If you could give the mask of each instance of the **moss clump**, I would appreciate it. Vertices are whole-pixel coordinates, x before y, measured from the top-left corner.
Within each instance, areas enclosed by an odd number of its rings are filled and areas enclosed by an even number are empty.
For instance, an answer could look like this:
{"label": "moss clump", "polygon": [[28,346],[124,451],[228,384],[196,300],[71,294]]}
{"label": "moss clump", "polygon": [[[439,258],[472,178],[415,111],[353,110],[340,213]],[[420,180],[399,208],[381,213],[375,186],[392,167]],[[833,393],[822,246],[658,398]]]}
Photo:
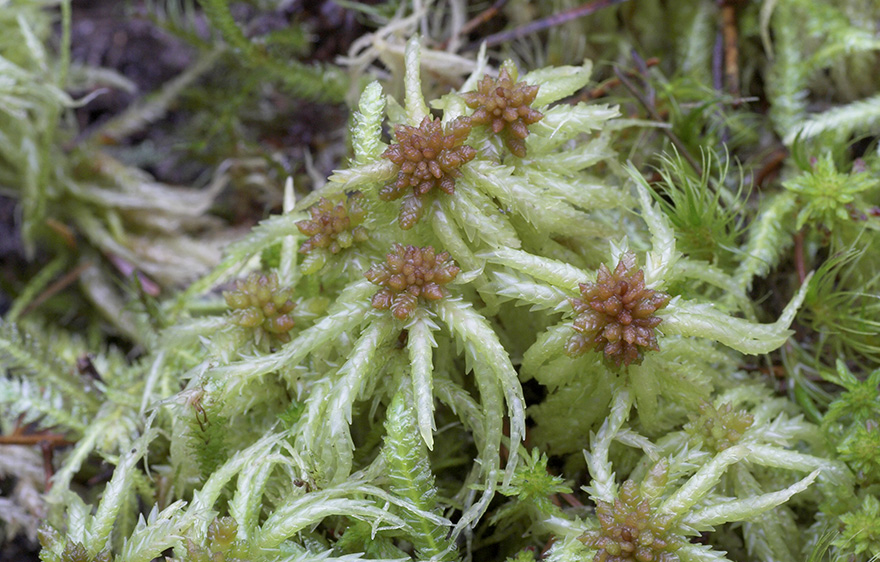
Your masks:
{"label": "moss clump", "polygon": [[875,560],[877,554],[880,550],[880,503],[874,495],[866,495],[864,501],[859,509],[840,516],[841,533],[831,544],[850,556],[847,560]]}
{"label": "moss clump", "polygon": [[354,193],[347,198],[345,196],[332,200],[322,197],[316,204],[309,208],[310,219],[299,221],[295,225],[301,233],[309,237],[299,248],[300,253],[307,254],[316,249],[325,249],[332,254],[336,254],[356,243],[365,242],[368,238],[367,230],[361,225],[367,213],[363,207],[363,195],[359,193]]}
{"label": "moss clump", "polygon": [[204,545],[199,545],[187,538],[186,547],[189,562],[245,562],[252,559],[248,554],[243,544],[237,540],[238,526],[235,520],[230,517],[221,517],[213,520],[208,527],[207,539]]}
{"label": "moss clump", "polygon": [[113,556],[107,551],[103,551],[95,555],[91,555],[85,547],[80,543],[76,543],[68,542],[65,546],[61,556],[61,562],[110,562]]}
{"label": "moss clump", "polygon": [[856,472],[859,478],[870,483],[880,482],[880,456],[878,452],[880,448],[880,426],[874,419],[855,426],[854,430],[849,433],[837,449],[841,459],[847,462]]}

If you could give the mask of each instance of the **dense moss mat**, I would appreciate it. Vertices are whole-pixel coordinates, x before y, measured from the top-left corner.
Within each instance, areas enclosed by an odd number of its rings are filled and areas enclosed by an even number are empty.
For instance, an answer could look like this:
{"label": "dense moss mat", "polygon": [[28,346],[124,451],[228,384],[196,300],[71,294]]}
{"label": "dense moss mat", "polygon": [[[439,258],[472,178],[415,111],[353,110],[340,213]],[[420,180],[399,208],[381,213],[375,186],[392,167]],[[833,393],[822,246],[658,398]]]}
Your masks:
{"label": "dense moss mat", "polygon": [[121,3],[20,0],[0,8],[0,530],[3,557],[48,561],[255,560],[868,561],[880,554],[880,251],[877,51],[880,4],[872,0],[617,1],[377,2],[158,1]]}

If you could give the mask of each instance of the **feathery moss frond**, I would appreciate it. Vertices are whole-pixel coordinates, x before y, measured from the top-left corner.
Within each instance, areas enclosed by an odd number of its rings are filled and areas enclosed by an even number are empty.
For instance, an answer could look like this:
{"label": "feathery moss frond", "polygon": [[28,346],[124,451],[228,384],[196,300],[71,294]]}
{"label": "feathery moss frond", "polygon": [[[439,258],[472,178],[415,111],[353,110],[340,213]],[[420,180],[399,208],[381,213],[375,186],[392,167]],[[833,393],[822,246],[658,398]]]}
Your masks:
{"label": "feathery moss frond", "polygon": [[295,60],[277,60],[270,52],[247,37],[232,16],[227,0],[198,0],[215,29],[219,30],[223,37],[232,48],[249,63],[265,70],[295,94],[307,98],[339,102],[343,99],[347,85],[345,77],[337,67],[310,66]]}
{"label": "feathery moss frond", "polygon": [[798,138],[805,140],[819,136],[828,131],[833,131],[840,136],[848,136],[873,130],[880,121],[880,96],[875,96],[870,98],[827,110],[821,113],[811,115],[786,135],[785,142],[790,145]]}
{"label": "feathery moss frond", "polygon": [[[386,430],[385,444],[383,453],[391,484],[391,491],[400,496],[406,498],[422,511],[431,511],[436,508],[434,480],[425,448],[419,437],[416,421],[415,412],[411,407],[413,396],[405,384],[392,399],[385,424]],[[439,560],[455,560],[454,545],[448,540],[446,530],[404,511],[403,517],[412,518],[410,524],[417,532],[411,539],[420,558],[429,558]]]}
{"label": "feathery moss frond", "polygon": [[23,370],[30,377],[40,384],[47,385],[92,412],[96,412],[100,404],[100,397],[93,391],[88,391],[81,381],[73,376],[72,369],[56,356],[42,338],[33,336],[24,329],[16,325],[0,321],[0,358],[8,368]]}

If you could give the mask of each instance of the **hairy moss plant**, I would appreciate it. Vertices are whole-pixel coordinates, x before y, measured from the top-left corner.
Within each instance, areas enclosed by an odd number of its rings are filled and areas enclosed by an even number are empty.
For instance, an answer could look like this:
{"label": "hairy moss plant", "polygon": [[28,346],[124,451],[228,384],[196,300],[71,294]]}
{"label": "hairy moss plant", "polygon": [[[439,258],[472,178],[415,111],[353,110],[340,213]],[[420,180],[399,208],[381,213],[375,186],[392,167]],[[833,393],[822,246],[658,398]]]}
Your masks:
{"label": "hairy moss plant", "polygon": [[826,153],[813,161],[811,169],[782,184],[785,188],[796,195],[801,209],[797,217],[796,228],[800,230],[807,222],[814,222],[827,231],[833,231],[843,225],[854,223],[853,219],[867,210],[867,204],[862,200],[864,191],[876,190],[880,184],[865,171],[846,174],[838,172],[831,154]]}
{"label": "hairy moss plant", "polygon": [[841,559],[849,558],[859,560],[874,559],[880,551],[880,501],[873,495],[869,494],[864,498],[864,502],[859,509],[851,513],[846,514],[841,517],[842,531],[831,543],[837,552],[835,554]]}
{"label": "hairy moss plant", "polygon": [[248,38],[233,17],[228,0],[198,0],[212,25],[221,33],[224,39],[247,64],[264,71],[284,84],[287,89],[300,96],[308,98],[327,99],[339,102],[344,97],[346,86],[346,77],[338,68],[331,66],[308,65],[295,60],[286,59],[276,56],[270,51]]}
{"label": "hairy moss plant", "polygon": [[875,336],[880,328],[878,317],[880,310],[880,277],[870,265],[873,261],[871,254],[872,240],[863,248],[861,239],[857,238],[850,249],[834,254],[822,264],[816,274],[817,279],[806,296],[804,321],[809,323],[821,337],[815,346],[831,358],[829,362],[835,362],[837,358],[846,357],[850,360],[864,365],[867,371],[880,360],[880,344]]}
{"label": "hairy moss plant", "polygon": [[662,179],[651,194],[669,218],[675,233],[678,248],[685,255],[695,260],[700,260],[723,266],[728,265],[739,247],[744,230],[746,189],[744,181],[739,183],[736,190],[729,188],[729,163],[718,161],[709,151],[702,160],[703,174],[698,176],[680,154],[662,159],[658,171]]}
{"label": "hairy moss plant", "polygon": [[530,453],[521,452],[523,462],[518,467],[509,484],[500,486],[498,490],[500,494],[511,498],[489,514],[489,522],[492,527],[491,534],[478,538],[480,545],[489,545],[502,544],[513,539],[518,535],[541,535],[547,533],[546,520],[554,516],[561,516],[564,512],[558,504],[560,495],[569,494],[573,491],[564,481],[562,477],[552,474],[548,466],[548,456],[534,448]]}

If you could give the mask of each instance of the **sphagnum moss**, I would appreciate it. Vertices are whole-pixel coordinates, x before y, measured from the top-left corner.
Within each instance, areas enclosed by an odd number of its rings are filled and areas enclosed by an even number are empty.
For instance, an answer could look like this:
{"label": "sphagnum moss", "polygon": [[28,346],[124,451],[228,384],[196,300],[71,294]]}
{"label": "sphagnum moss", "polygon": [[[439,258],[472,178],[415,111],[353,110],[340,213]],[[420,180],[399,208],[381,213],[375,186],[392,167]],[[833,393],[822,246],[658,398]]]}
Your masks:
{"label": "sphagnum moss", "polygon": [[731,404],[726,403],[717,408],[708,402],[703,402],[699,407],[699,415],[692,415],[690,421],[684,425],[684,430],[710,450],[716,452],[722,451],[737,443],[754,422],[754,416],[744,410],[735,410]]}
{"label": "sphagnum moss", "polygon": [[[46,562],[111,556],[118,562],[234,557],[262,562],[369,559],[498,559],[531,547],[547,562],[598,560],[800,560],[814,530],[836,514],[842,536],[832,542],[833,560],[867,559],[875,541],[876,508],[858,428],[877,429],[869,400],[853,420],[832,406],[827,428],[805,422],[796,403],[769,391],[740,354],[766,354],[785,344],[809,277],[773,323],[759,324],[746,288],[779,263],[781,242],[797,224],[798,198],[764,205],[742,248],[732,248],[725,261],[682,254],[665,211],[652,203],[651,186],[633,166],[622,167],[613,149],[628,121],[610,122],[619,112],[605,105],[557,103],[587,85],[590,65],[536,70],[515,83],[474,74],[461,89],[429,104],[443,114],[432,118],[421,92],[418,40],[405,48],[404,104],[386,103],[378,83],[368,87],[361,104],[352,165],[296,207],[292,201],[229,250],[227,260],[182,297],[167,318],[178,325],[144,339],[144,357],[132,364],[110,349],[94,359],[106,380],[85,391],[68,366],[83,340],[31,341],[24,335],[44,333],[25,320],[21,328],[0,325],[4,419],[64,427],[78,440],[55,475],[42,557]],[[218,406],[210,421],[224,431],[224,451],[215,470],[201,476],[187,468],[213,445],[191,443],[191,409],[177,407],[198,388]],[[337,258],[340,268],[309,269],[298,248],[334,251],[318,233],[343,233],[354,224],[370,231],[370,242]],[[277,281],[259,277],[232,292],[229,314],[210,287],[253,270],[267,248],[278,253]],[[91,465],[92,452],[116,466],[100,497],[90,506],[72,492]],[[295,309],[298,325],[280,335],[277,347],[241,345],[249,330],[267,331],[266,319],[291,318]],[[701,446],[693,446],[684,421],[707,400],[723,405],[690,428],[703,436]],[[353,189],[363,194],[363,215],[346,223],[340,205]],[[564,433],[575,446],[546,457],[547,433]],[[505,136],[512,158],[474,127],[478,120]],[[480,113],[480,104],[519,107],[488,122]],[[578,352],[592,346],[609,358],[565,354],[574,329]],[[383,159],[385,114],[396,137]],[[823,433],[849,445],[834,453],[824,446]],[[525,448],[527,405],[532,407],[531,454]],[[401,212],[384,202],[406,196]],[[871,385],[841,378],[847,389]],[[499,491],[512,502],[496,510]],[[293,297],[310,305],[292,309]],[[598,263],[618,261],[613,272]],[[384,259],[375,248],[393,248]]]}
{"label": "sphagnum moss", "polygon": [[348,197],[343,197],[332,200],[321,198],[316,204],[309,208],[310,218],[296,222],[297,229],[308,237],[299,247],[299,253],[307,254],[318,249],[324,249],[332,254],[336,254],[356,243],[365,242],[369,237],[365,228],[361,225],[365,216],[365,211],[362,207],[363,194],[355,193]]}

